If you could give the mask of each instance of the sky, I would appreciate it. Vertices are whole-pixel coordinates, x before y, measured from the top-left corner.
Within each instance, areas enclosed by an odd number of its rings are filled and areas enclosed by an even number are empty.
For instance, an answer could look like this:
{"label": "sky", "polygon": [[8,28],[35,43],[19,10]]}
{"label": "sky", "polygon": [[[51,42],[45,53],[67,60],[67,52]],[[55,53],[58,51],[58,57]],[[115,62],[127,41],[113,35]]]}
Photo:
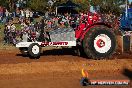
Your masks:
{"label": "sky", "polygon": [[129,2],[132,2],[132,0],[129,0]]}

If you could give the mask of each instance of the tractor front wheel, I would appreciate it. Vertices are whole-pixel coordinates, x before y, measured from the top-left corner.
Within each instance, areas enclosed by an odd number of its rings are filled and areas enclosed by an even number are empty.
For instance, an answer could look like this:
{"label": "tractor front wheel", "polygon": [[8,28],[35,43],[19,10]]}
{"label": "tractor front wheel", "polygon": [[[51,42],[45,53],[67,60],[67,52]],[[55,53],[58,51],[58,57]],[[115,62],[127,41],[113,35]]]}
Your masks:
{"label": "tractor front wheel", "polygon": [[114,32],[112,32],[112,30],[104,26],[96,26],[94,27],[89,30],[89,32],[87,32],[83,41],[83,45],[84,51],[88,57],[96,59],[106,58],[111,56],[114,52],[116,48],[116,38],[114,34]]}

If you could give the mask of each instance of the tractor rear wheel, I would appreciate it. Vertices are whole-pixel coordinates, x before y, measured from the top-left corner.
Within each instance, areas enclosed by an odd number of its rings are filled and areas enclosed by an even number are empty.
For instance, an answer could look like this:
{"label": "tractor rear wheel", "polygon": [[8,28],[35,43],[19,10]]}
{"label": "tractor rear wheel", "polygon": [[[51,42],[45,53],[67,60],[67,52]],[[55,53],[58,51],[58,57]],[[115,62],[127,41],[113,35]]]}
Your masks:
{"label": "tractor rear wheel", "polygon": [[96,26],[92,28],[88,31],[90,32],[87,32],[83,41],[83,45],[84,51],[88,57],[95,59],[99,59],[106,58],[110,57],[115,51],[116,47],[116,38],[113,31],[111,30],[113,29],[110,29],[104,26]]}

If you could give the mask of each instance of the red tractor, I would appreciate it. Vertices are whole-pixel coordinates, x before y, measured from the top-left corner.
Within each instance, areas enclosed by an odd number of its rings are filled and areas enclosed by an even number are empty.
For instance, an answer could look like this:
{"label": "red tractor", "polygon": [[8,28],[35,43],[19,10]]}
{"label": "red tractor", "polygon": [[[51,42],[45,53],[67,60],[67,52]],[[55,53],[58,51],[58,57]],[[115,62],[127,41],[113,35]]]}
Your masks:
{"label": "red tractor", "polygon": [[42,47],[51,46],[66,46],[75,47],[78,49],[79,46],[79,50],[83,50],[87,56],[94,59],[98,59],[110,57],[114,52],[116,48],[116,38],[113,30],[111,26],[106,23],[101,21],[101,17],[97,14],[90,14],[90,13],[87,15],[82,15],[80,19],[79,25],[74,29],[72,28],[60,28],[50,31],[49,32],[48,37],[49,41],[41,41],[43,42],[35,41],[23,41],[16,44],[16,47],[18,47],[22,53],[23,54],[27,54],[31,56],[32,57],[36,58],[40,56],[41,50]]}

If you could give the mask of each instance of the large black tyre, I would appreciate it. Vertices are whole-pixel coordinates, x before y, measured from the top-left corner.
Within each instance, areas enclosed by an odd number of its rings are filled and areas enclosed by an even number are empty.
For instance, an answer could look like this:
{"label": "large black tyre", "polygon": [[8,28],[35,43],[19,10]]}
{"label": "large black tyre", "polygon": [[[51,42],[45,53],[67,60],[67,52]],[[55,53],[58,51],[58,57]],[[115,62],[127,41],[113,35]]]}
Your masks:
{"label": "large black tyre", "polygon": [[115,51],[116,47],[116,37],[113,31],[111,31],[113,30],[105,26],[99,25],[100,26],[95,26],[92,28],[87,32],[83,41],[83,45],[84,51],[88,57],[95,59],[102,59],[110,57]]}
{"label": "large black tyre", "polygon": [[30,57],[34,59],[35,58],[37,58],[37,60],[39,56],[40,58],[41,50],[41,46],[37,43],[33,43],[29,46],[28,50]]}
{"label": "large black tyre", "polygon": [[28,48],[24,47],[23,47],[19,48],[19,49],[23,56],[27,56],[28,54]]}

